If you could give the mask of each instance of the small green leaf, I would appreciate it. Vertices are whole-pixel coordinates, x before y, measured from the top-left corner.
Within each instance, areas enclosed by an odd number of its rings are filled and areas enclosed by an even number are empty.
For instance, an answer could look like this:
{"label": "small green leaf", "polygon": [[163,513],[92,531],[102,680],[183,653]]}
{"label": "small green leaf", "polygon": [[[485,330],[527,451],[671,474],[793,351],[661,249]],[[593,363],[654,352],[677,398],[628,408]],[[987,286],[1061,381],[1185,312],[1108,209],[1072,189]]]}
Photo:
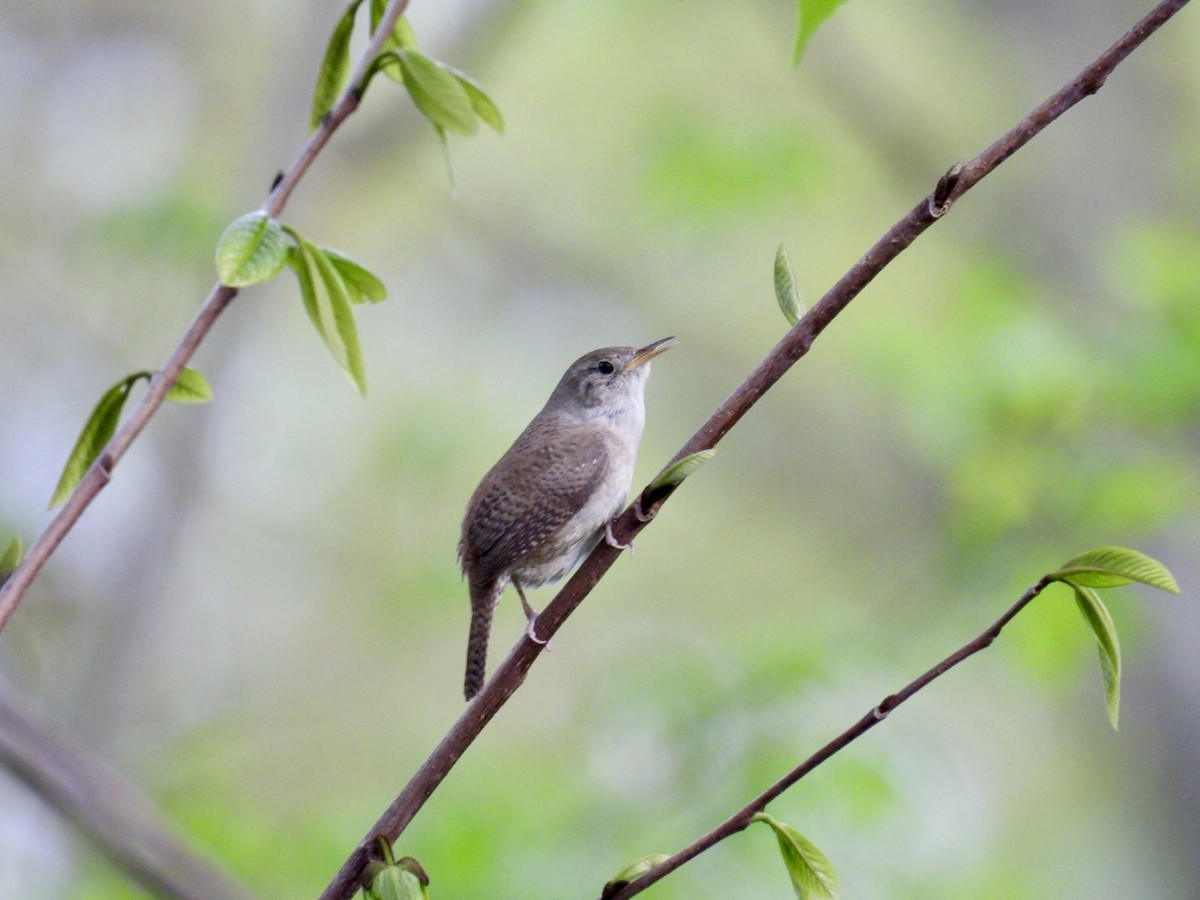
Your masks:
{"label": "small green leaf", "polygon": [[777,249],[774,265],[774,281],[776,297],[780,308],[790,325],[795,325],[804,313],[804,309],[796,283],[791,264],[782,242]]}
{"label": "small green leaf", "polygon": [[[384,44],[384,49],[416,49],[417,45],[415,34],[410,24],[405,16],[401,15],[398,19],[392,33]],[[387,6],[387,0],[371,0],[370,15],[370,33],[373,35],[377,29]]]}
{"label": "small green leaf", "polygon": [[663,470],[649,485],[649,490],[653,492],[669,486],[674,486],[679,484],[693,473],[702,465],[717,454],[716,448],[711,448],[688,455]]}
{"label": "small green leaf", "polygon": [[398,19],[389,40],[388,45],[398,50],[417,49],[417,40],[411,25],[406,16],[401,15]]}
{"label": "small green leaf", "polygon": [[166,394],[166,400],[182,403],[206,403],[212,400],[212,390],[205,376],[197,370],[189,368],[183,368],[180,372],[176,382]]}
{"label": "small green leaf", "polygon": [[1113,728],[1117,730],[1118,726],[1121,665],[1120,650],[1115,626],[1109,613],[1093,588],[1072,584],[1078,607],[1091,628],[1097,641],[1108,715]]}
{"label": "small green leaf", "polygon": [[632,882],[653,869],[657,867],[670,858],[668,854],[653,854],[644,857],[625,867],[611,880],[605,884],[602,891],[601,900],[608,900]]}
{"label": "small green leaf", "polygon": [[15,571],[20,564],[23,554],[22,542],[19,537],[13,537],[4,552],[0,557],[0,586]]}
{"label": "small green leaf", "polygon": [[397,864],[385,867],[373,878],[369,886],[365,890],[366,900],[428,900],[428,890],[416,875]]}
{"label": "small green leaf", "polygon": [[357,333],[345,285],[329,257],[320,249],[289,227],[289,232],[296,241],[296,252],[288,254],[288,260],[297,275],[306,312],[339,366],[348,374],[360,393],[366,394],[365,373]]}
{"label": "small green leaf", "polygon": [[792,64],[797,65],[809,39],[817,29],[833,12],[845,0],[797,0],[797,27],[796,36],[793,52]]}
{"label": "small green leaf", "polygon": [[216,265],[220,282],[231,287],[242,287],[270,280],[278,274],[286,262],[287,249],[282,226],[261,210],[243,215],[229,224],[219,239],[216,250]]}
{"label": "small green leaf", "polygon": [[399,52],[398,56],[402,68],[404,83],[417,108],[434,126],[464,135],[474,134],[478,127],[478,119],[467,91],[453,73],[439,63],[410,48]]}
{"label": "small green leaf", "polygon": [[835,900],[838,896],[838,879],[835,871],[823,853],[791,826],[782,823],[765,813],[758,813],[753,816],[753,821],[760,821],[770,826],[775,833],[798,900]]}
{"label": "small green leaf", "polygon": [[464,73],[448,65],[442,66],[457,79],[469,97],[472,108],[479,118],[500,135],[504,133],[504,123],[502,115],[494,102],[479,83]]}
{"label": "small green leaf", "polygon": [[1065,581],[1073,585],[1101,589],[1137,582],[1170,592],[1178,594],[1180,590],[1171,573],[1158,561],[1135,550],[1116,546],[1097,548],[1074,558],[1046,577],[1052,580]]}
{"label": "small green leaf", "polygon": [[349,299],[352,303],[378,303],[384,301],[387,297],[386,287],[379,278],[357,262],[330,248],[322,248],[341,276],[347,291]]}
{"label": "small green leaf", "polygon": [[150,379],[150,372],[142,371],[128,376],[112,386],[101,397],[84,426],[67,460],[49,505],[50,510],[59,507],[73,492],[89,468],[116,432],[122,410],[131,388],[139,379]]}
{"label": "small green leaf", "polygon": [[[418,48],[415,34],[406,16],[399,16],[392,32],[384,42],[381,49],[381,55],[372,62],[371,75],[378,71],[384,71],[387,76],[397,83],[403,83],[403,75],[399,60],[394,51]],[[372,35],[376,32],[386,7],[388,0],[371,0],[370,31]],[[364,80],[369,83],[370,77]]]}
{"label": "small green leaf", "polygon": [[348,78],[350,67],[350,42],[357,10],[363,0],[352,0],[333,30],[322,61],[313,95],[310,126],[315,130],[334,105]]}

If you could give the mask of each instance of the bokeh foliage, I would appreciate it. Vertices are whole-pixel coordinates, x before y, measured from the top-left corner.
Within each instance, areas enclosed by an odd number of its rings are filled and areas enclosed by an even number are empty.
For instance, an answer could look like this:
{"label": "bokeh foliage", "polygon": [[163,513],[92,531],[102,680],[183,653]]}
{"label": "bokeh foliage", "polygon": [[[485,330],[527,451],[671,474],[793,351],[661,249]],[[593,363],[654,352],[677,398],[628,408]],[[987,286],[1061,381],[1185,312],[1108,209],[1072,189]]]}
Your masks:
{"label": "bokeh foliage", "polygon": [[[773,299],[773,252],[785,242],[801,295],[812,301],[955,160],[970,156],[1108,44],[1137,14],[1124,6],[848,3],[816,34],[793,70],[791,4],[413,4],[422,50],[478,76],[505,114],[505,135],[454,142],[451,192],[436,135],[391,92],[375,91],[297,193],[287,219],[379,273],[393,300],[355,310],[372,388],[365,403],[337,377],[284,279],[240,297],[196,359],[215,390],[213,405],[165,409],[0,639],[3,672],[164,805],[191,835],[263,896],[313,896],[456,716],[468,603],[453,562],[459,515],[473,484],[539,406],[566,363],[591,347],[678,335],[681,346],[655,364],[639,478],[646,482],[786,328]],[[1005,165],[879,278],[673,500],[562,633],[523,689],[425,809],[397,852],[423,861],[434,897],[590,897],[626,861],[687,843],[888,693],[993,619],[1032,579],[1080,549],[1113,542],[1147,549],[1189,586],[1197,583],[1200,316],[1197,35],[1183,14],[1086,103]],[[211,283],[212,247],[224,223],[256,201],[307,133],[311,85],[337,10],[216,4],[27,3],[0,26],[0,198],[4,207],[0,522],[6,534],[35,534],[61,462],[102,386],[162,359]],[[1094,651],[1065,590],[1041,597],[992,649],[910,704],[771,808],[830,855],[847,897],[1192,897],[1200,886],[1191,840],[1198,824],[1196,611],[1177,600],[1126,589],[1107,601],[1124,639],[1122,733],[1112,735],[1096,697]],[[4,779],[0,862],[18,884],[85,898],[139,896]],[[782,897],[789,889],[767,829],[753,829],[662,882],[649,897]],[[510,597],[497,614],[497,653],[521,628]]]}

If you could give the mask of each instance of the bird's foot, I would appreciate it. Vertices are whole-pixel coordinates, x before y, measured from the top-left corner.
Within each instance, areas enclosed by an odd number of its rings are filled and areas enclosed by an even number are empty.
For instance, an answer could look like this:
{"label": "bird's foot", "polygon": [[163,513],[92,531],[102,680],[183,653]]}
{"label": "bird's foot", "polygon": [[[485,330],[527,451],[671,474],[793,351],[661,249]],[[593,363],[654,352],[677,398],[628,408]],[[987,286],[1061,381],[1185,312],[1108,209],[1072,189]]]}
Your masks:
{"label": "bird's foot", "polygon": [[529,639],[538,644],[546,647],[547,651],[551,650],[550,639],[543,639],[536,632],[536,625],[539,614],[532,607],[524,597],[523,592],[519,592],[519,594],[523,609],[527,619],[526,635]]}
{"label": "bird's foot", "polygon": [[633,509],[635,517],[638,521],[644,524],[649,522],[654,518],[656,513],[653,506],[649,512],[645,510],[642,505],[642,497],[640,494],[635,500],[633,504]]}
{"label": "bird's foot", "polygon": [[606,521],[604,529],[604,540],[609,546],[621,551],[628,549],[632,556],[634,552],[634,545],[632,541],[626,543],[622,543],[616,538],[612,527],[614,520]]}

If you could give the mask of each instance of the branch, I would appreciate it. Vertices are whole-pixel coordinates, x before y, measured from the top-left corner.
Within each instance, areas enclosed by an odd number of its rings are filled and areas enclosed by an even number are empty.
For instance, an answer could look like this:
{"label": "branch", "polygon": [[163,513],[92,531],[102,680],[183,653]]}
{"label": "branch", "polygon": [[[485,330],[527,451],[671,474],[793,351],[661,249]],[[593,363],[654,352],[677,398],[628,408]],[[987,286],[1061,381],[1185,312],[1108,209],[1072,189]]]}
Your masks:
{"label": "branch", "polygon": [[[186,333],[151,380],[147,392],[81,480],[75,490],[30,548],[22,563],[0,587],[0,630],[1,632],[39,572],[102,489],[109,483],[112,471],[164,402],[166,395],[224,310],[238,294],[237,289],[216,283]],[[396,22],[408,4],[408,0],[390,0],[384,15],[349,81],[349,86],[286,171],[278,178],[262,208],[270,216],[279,217],[291,194],[335,131],[358,108],[361,98],[359,85],[369,64],[381,51]]]}
{"label": "branch", "polygon": [[191,850],[148,799],[100,761],[82,752],[70,741],[60,736],[8,691],[0,692],[0,761],[68,820],[73,821],[115,864],[157,895],[168,897],[202,897],[217,900],[248,900],[252,895],[211,862]]}
{"label": "branch", "polygon": [[[714,447],[756,402],[810,349],[815,338],[887,265],[948,211],[954,202],[1071,107],[1098,91],[1118,64],[1184,6],[1189,0],[1164,0],[1073,79],[972,160],[952,167],[939,181],[934,191],[899,221],[822,297],[674,456],[672,463],[690,454]],[[321,900],[344,900],[353,895],[370,847],[379,834],[394,842],[474,740],[522,682],[545,645],[523,636],[483,689],[347,859],[321,896]],[[602,541],[535,622],[540,642],[551,637],[615,562],[620,552]],[[644,490],[637,502],[622,514],[612,529],[618,542],[626,545],[644,528],[677,486],[668,486],[656,491]],[[637,506],[649,513],[643,517],[634,513]]]}
{"label": "branch", "polygon": [[888,696],[856,722],[714,829],[607,898],[607,900],[628,900],[684,864],[728,837],[743,830],[752,823],[753,816],[815,768],[880,723],[896,708],[926,686],[965,660],[990,646],[1008,623],[1053,581],[1048,577],[1044,577],[1025,591],[1015,604],[985,631],[897,692]]}

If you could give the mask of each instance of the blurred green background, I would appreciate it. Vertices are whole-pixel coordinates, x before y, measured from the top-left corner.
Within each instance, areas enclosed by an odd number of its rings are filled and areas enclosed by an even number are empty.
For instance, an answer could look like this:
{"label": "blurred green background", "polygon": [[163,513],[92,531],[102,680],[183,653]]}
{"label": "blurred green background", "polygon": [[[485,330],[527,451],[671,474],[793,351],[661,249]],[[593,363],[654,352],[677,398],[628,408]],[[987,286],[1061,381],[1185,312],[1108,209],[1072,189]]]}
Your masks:
{"label": "blurred green background", "polygon": [[[783,240],[811,303],[957,160],[971,157],[1104,49],[1151,4],[854,0],[825,24],[797,70],[789,66],[794,5],[783,2],[414,2],[410,17],[426,51],[478,77],[505,113],[507,135],[452,140],[453,190],[433,131],[381,80],[301,185],[284,219],[379,272],[392,298],[358,313],[371,391],[362,402],[310,329],[290,275],[240,295],[195,358],[217,393],[209,407],[165,407],[37,583],[0,641],[2,679],[152,796],[200,847],[263,897],[313,897],[462,710],[460,689],[469,605],[454,560],[460,514],[477,480],[538,408],[567,364],[587,349],[678,335],[680,345],[654,364],[638,485],[654,474],[786,330],[772,294],[772,255]],[[1132,588],[1106,595],[1126,650],[1122,731],[1108,727],[1093,643],[1065,589],[1047,592],[989,650],[926,691],[770,807],[830,855],[848,898],[1193,898],[1200,895],[1200,610],[1193,601],[1200,533],[1200,27],[1189,8],[1122,66],[1105,87],[982,183],[868,288],[674,499],[561,632],[528,681],[435,794],[397,849],[422,860],[440,898],[589,898],[628,861],[686,845],[912,677],[980,631],[1044,571],[1096,544],[1134,545],[1167,563],[1185,590],[1182,598]],[[212,247],[225,222],[254,206],[305,139],[310,87],[339,3],[3,2],[0,27],[0,535],[36,536],[62,462],[98,394],[127,372],[160,364],[213,282]],[[9,772],[0,772],[0,897],[143,897]],[[771,834],[761,825],[720,845],[645,894],[653,898],[784,898],[792,893]],[[497,614],[491,664],[522,634],[519,605],[510,593]]]}

